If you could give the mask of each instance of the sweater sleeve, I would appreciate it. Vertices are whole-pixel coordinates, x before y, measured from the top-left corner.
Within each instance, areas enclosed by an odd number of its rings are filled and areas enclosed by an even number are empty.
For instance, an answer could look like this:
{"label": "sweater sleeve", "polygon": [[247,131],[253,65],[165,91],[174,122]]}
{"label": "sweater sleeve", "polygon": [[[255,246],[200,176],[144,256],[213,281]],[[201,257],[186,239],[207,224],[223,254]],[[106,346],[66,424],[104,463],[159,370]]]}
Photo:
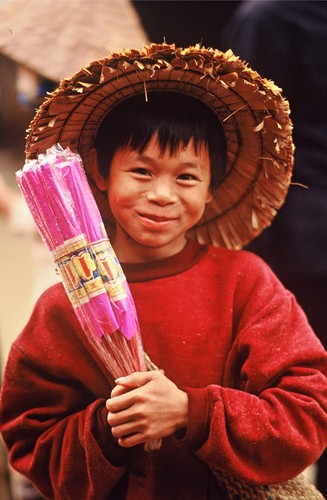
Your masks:
{"label": "sweater sleeve", "polygon": [[209,465],[212,470],[219,469],[248,481],[260,484],[280,482],[295,476],[318,458],[325,448],[327,439],[327,393],[326,374],[327,360],[325,351],[308,324],[305,315],[292,295],[286,291],[271,271],[260,259],[244,252],[246,257],[235,288],[235,338],[227,360],[223,386],[211,385],[205,388],[188,389],[190,413],[189,426],[185,440],[200,458]]}
{"label": "sweater sleeve", "polygon": [[1,396],[0,430],[9,450],[9,458],[14,468],[29,478],[45,497],[60,500],[71,498],[104,499],[113,496],[125,471],[126,451],[116,445],[106,420],[105,400],[110,394],[110,385],[76,334],[79,326],[62,290],[57,286],[41,297],[25,329],[12,346],[6,367]]}

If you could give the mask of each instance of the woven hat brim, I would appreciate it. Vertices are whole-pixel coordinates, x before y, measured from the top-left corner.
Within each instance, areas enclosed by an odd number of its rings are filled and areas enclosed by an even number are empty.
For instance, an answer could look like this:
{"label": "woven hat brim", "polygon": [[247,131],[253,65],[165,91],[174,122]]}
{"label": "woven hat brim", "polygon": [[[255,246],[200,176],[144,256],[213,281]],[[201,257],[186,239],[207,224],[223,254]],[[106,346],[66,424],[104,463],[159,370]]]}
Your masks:
{"label": "woven hat brim", "polygon": [[230,51],[224,53],[217,50],[202,48],[198,46],[182,49],[166,44],[158,45],[152,44],[141,51],[123,51],[101,60],[93,62],[70,79],[62,81],[59,87],[42,105],[31,124],[26,144],[27,158],[34,158],[57,142],[81,155],[93,191],[104,220],[107,225],[113,224],[105,193],[98,191],[90,175],[89,156],[98,127],[106,114],[121,101],[133,95],[143,93],[146,98],[151,98],[151,92],[161,90],[185,93],[201,100],[217,114],[223,125],[227,141],[227,173],[221,185],[215,190],[212,203],[208,205],[201,220],[188,235],[203,243],[238,249],[250,241],[269,225],[284,201],[291,179],[293,160],[292,126],[289,114],[289,106],[278,88],[270,81],[263,79]]}

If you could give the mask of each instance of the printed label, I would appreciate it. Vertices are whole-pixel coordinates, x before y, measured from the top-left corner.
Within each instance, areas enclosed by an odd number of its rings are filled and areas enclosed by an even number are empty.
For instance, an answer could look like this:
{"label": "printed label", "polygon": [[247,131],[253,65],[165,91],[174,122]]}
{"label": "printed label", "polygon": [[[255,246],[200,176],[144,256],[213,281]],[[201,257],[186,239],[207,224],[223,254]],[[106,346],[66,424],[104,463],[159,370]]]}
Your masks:
{"label": "printed label", "polygon": [[125,278],[123,271],[117,258],[110,244],[108,238],[88,245],[87,241],[84,234],[66,241],[53,251],[53,256],[67,293],[73,306],[77,307],[81,304],[86,303],[91,298],[103,293],[107,293],[110,299],[114,301],[125,299],[127,295],[124,284]]}
{"label": "printed label", "polygon": [[124,284],[125,278],[122,268],[108,240],[104,238],[104,240],[94,243],[91,246],[96,258],[97,267],[105,287],[111,299],[115,301],[123,299],[127,297],[127,295]]}
{"label": "printed label", "polygon": [[60,275],[64,284],[65,288],[74,307],[78,307],[79,305],[88,302],[93,297],[106,292],[101,276],[97,267],[96,260],[91,248],[88,246],[84,236],[81,236],[67,241],[53,252],[58,269]]}

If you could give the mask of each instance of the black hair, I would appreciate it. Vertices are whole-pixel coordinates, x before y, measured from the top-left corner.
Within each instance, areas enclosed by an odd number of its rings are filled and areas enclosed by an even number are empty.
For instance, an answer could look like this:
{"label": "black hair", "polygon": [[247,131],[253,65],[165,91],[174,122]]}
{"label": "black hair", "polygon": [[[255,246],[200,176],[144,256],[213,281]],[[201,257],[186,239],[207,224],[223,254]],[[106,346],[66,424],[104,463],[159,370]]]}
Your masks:
{"label": "black hair", "polygon": [[206,144],[209,153],[211,170],[211,189],[217,187],[224,177],[227,153],[226,139],[223,128],[219,119],[211,109],[197,99],[177,92],[159,92],[149,92],[147,101],[144,94],[139,94],[124,101],[107,114],[100,126],[96,136],[94,145],[97,151],[99,170],[103,178],[108,178],[110,164],[115,153],[118,149],[128,146],[133,150],[142,153],[156,132],[158,136],[159,145],[162,155],[168,148],[172,156],[181,145],[186,146],[193,137],[196,152],[199,144]]}

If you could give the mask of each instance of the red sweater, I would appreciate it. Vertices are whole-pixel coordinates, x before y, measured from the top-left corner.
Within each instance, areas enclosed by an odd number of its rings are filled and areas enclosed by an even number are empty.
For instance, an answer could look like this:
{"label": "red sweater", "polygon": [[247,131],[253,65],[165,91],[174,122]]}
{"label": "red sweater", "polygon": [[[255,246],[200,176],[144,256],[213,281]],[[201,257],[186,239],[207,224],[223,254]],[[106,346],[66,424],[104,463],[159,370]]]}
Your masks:
{"label": "red sweater", "polygon": [[215,484],[211,470],[217,468],[255,483],[272,483],[290,478],[316,460],[326,445],[327,414],[326,353],[310,328],[305,316],[293,297],[259,258],[249,253],[204,247],[190,242],[181,253],[159,262],[123,266],[135,301],[146,351],[167,376],[188,393],[190,414],[188,429],[184,437],[175,435],[165,439],[161,451],[144,452],[141,446],[130,449],[121,449],[113,439],[106,418],[105,400],[110,396],[111,385],[81,341],[83,334],[61,284],[55,285],[41,296],[25,329],[13,344],[5,372],[1,403],[1,431],[8,448],[12,465],[31,479],[45,496],[59,500],[124,498],[148,500],[223,498]]}

